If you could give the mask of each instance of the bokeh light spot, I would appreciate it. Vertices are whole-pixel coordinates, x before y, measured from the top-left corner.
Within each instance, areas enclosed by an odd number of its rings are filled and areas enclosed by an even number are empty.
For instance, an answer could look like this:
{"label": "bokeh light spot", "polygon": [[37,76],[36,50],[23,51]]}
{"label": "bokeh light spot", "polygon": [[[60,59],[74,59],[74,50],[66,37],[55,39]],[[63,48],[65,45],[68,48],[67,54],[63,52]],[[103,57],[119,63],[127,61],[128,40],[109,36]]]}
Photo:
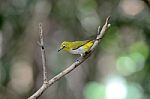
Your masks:
{"label": "bokeh light spot", "polygon": [[32,71],[31,64],[27,63],[29,62],[22,61],[18,61],[20,62],[15,62],[12,67],[11,75],[11,79],[10,84],[13,90],[15,90],[17,93],[22,94],[27,92],[32,88],[33,80],[33,75]]}
{"label": "bokeh light spot", "polygon": [[126,81],[121,77],[113,77],[107,81],[106,88],[106,99],[125,99],[127,94]]}
{"label": "bokeh light spot", "polygon": [[125,56],[120,57],[118,58],[116,63],[117,67],[117,69],[121,74],[125,75],[129,75],[134,72],[136,71],[136,65],[134,61],[129,57]]}
{"label": "bokeh light spot", "polygon": [[145,58],[146,59],[147,58],[149,54],[149,50],[148,45],[144,42],[137,42],[133,44],[129,47],[129,52],[132,53],[133,53],[137,52],[142,54]]}
{"label": "bokeh light spot", "polygon": [[136,84],[132,83],[134,84],[129,84],[128,87],[128,91],[126,99],[134,99],[132,98],[137,99],[142,99],[142,93],[143,95],[142,89],[139,85],[135,83]]}
{"label": "bokeh light spot", "polygon": [[138,14],[144,9],[144,5],[142,1],[138,0],[121,0],[120,6],[124,13],[130,16],[134,16]]}
{"label": "bokeh light spot", "polygon": [[98,83],[94,82],[91,82],[87,84],[84,89],[84,94],[83,92],[85,99],[105,99],[105,87],[102,85]]}
{"label": "bokeh light spot", "polygon": [[145,62],[145,57],[140,53],[134,52],[136,53],[132,53],[129,55],[135,63],[136,65],[136,71],[143,69]]}

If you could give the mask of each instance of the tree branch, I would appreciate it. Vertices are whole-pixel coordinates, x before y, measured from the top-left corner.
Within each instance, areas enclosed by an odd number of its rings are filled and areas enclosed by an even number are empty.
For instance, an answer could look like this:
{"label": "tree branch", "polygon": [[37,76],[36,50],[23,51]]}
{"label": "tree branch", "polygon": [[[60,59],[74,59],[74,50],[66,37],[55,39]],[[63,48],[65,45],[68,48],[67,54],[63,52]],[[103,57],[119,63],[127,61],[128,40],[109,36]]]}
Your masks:
{"label": "tree branch", "polygon": [[[69,73],[77,67],[82,63],[89,57],[96,47],[103,37],[103,36],[106,31],[110,26],[110,24],[108,24],[109,18],[111,17],[107,17],[107,18],[104,25],[103,26],[101,30],[100,31],[100,27],[99,25],[98,29],[97,33],[98,31],[97,36],[97,37],[93,45],[89,51],[90,52],[84,55],[85,56],[80,56],[78,60],[76,61],[71,65],[60,73],[51,79],[46,83],[43,83],[43,84],[40,89],[33,94],[33,95],[28,98],[29,99],[36,99],[40,96],[41,96],[44,91],[50,86],[60,79],[61,78],[65,76],[65,75]],[[47,80],[46,73],[44,73],[46,70],[45,71],[45,66],[42,67],[44,67],[43,70],[43,71],[43,76],[44,74]],[[45,60],[45,58],[42,58],[43,61],[42,62],[47,62],[43,60]],[[42,30],[42,28],[43,27],[39,26],[41,29],[39,30]],[[41,52],[42,54],[42,50],[44,50],[42,47]],[[40,32],[41,34],[43,33],[41,32]],[[45,55],[44,53],[43,55]],[[42,63],[44,64],[46,63]],[[45,81],[45,78],[44,79]]]}
{"label": "tree branch", "polygon": [[43,33],[42,24],[40,22],[39,26],[40,38],[40,44],[39,44],[41,48],[42,64],[43,70],[43,83],[48,83],[47,77],[46,64],[46,58],[44,44]]}

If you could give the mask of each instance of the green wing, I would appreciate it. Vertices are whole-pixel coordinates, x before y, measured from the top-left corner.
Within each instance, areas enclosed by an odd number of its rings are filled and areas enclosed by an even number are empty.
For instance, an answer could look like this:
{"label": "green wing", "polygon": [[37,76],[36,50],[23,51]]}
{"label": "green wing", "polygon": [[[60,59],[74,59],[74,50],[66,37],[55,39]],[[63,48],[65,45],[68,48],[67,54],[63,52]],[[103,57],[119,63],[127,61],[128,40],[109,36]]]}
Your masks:
{"label": "green wing", "polygon": [[74,49],[71,50],[79,49],[78,48],[84,45],[90,41],[91,40],[86,40],[84,41],[80,41],[70,42],[73,43],[69,46]]}

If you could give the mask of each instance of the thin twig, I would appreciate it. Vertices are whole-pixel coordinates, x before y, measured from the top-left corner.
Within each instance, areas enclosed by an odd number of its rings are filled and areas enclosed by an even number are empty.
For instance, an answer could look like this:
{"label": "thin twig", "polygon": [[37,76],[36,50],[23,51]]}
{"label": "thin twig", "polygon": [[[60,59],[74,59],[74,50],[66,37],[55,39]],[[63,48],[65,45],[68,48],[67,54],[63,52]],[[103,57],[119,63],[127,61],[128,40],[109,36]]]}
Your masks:
{"label": "thin twig", "polygon": [[44,44],[43,33],[42,24],[40,22],[39,26],[40,36],[40,42],[41,52],[42,60],[43,74],[43,83],[48,83],[47,75],[46,64],[46,58]]}
{"label": "thin twig", "polygon": [[97,34],[98,34],[94,43],[90,50],[91,51],[93,51],[96,47],[98,44],[102,39],[104,35],[104,34],[106,31],[110,26],[110,24],[108,22],[110,18],[110,17],[109,15],[106,19],[105,23],[100,31],[100,26],[98,27]]}
{"label": "thin twig", "polygon": [[109,16],[106,20],[104,25],[100,31],[100,27],[98,27],[98,34],[93,46],[91,48],[88,54],[86,54],[83,56],[79,57],[79,60],[74,62],[74,63],[60,73],[48,81],[48,83],[43,83],[43,84],[40,89],[33,94],[33,95],[28,98],[29,99],[36,99],[40,96],[41,96],[44,91],[50,86],[60,79],[61,78],[65,76],[65,75],[69,73],[77,67],[87,59],[91,54],[101,40],[103,36],[106,31],[110,26],[110,24],[108,22],[110,17]]}

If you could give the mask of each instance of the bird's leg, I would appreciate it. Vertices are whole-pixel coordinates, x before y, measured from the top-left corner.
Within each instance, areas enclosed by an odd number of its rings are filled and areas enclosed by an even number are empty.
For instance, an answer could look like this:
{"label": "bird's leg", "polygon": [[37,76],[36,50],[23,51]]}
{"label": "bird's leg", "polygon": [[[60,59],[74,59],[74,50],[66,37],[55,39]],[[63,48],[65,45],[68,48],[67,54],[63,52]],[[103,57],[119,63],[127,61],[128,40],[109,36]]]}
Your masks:
{"label": "bird's leg", "polygon": [[75,61],[79,61],[82,57],[80,57],[75,60]]}
{"label": "bird's leg", "polygon": [[86,55],[90,53],[88,50],[87,52],[83,53]]}
{"label": "bird's leg", "polygon": [[86,52],[79,55],[82,56],[75,60],[78,61],[82,58],[86,57],[86,55],[90,54],[90,51],[86,51]]}
{"label": "bird's leg", "polygon": [[90,54],[91,51],[86,51],[84,54],[85,57],[87,55]]}
{"label": "bird's leg", "polygon": [[74,61],[78,61],[85,56],[85,53],[83,53],[79,55],[81,56]]}

